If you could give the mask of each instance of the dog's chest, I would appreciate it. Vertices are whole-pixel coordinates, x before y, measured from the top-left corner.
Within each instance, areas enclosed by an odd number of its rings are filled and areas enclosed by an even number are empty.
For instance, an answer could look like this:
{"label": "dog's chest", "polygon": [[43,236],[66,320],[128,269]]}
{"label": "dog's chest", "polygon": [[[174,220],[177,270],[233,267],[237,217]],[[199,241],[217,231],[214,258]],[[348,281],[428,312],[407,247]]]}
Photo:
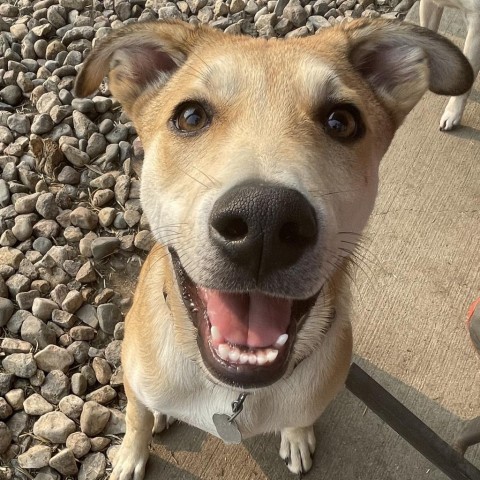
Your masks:
{"label": "dog's chest", "polygon": [[441,7],[447,7],[459,9],[465,12],[473,12],[477,11],[480,7],[480,0],[433,0],[435,4]]}

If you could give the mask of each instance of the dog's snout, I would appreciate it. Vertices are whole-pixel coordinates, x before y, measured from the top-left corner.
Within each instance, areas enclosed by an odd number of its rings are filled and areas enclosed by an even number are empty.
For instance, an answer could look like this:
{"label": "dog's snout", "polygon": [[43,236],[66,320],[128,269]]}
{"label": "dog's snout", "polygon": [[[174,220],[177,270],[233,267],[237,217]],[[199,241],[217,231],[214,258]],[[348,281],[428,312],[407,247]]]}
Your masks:
{"label": "dog's snout", "polygon": [[216,201],[210,215],[210,235],[212,240],[225,256],[235,264],[247,269],[254,278],[291,265],[298,261],[309,247],[315,243],[318,233],[316,217],[313,207],[305,197],[297,190],[272,184],[260,183],[245,183],[232,188]]}

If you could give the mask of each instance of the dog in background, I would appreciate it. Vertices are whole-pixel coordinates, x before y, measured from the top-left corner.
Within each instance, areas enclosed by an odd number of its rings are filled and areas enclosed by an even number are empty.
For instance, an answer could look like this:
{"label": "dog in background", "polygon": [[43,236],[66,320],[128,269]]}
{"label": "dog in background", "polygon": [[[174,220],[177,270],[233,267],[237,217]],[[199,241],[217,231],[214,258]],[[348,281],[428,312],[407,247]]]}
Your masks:
{"label": "dog in background", "polygon": [[[438,30],[444,7],[453,7],[461,10],[464,16],[467,26],[467,34],[463,51],[464,54],[469,61],[473,69],[475,78],[480,70],[480,0],[420,0],[420,25],[436,32]],[[459,96],[455,96],[450,99],[440,121],[440,130],[447,131],[452,129],[460,124],[470,91]]]}
{"label": "dog in background", "polygon": [[[230,35],[210,28],[179,22],[134,24],[117,30],[94,47],[76,81],[78,96],[92,95],[107,74],[110,88],[137,127],[145,152],[141,183],[141,201],[158,244],[149,254],[141,273],[132,308],[128,314],[122,350],[125,389],[128,399],[125,436],[110,479],[116,480],[143,479],[156,411],[161,429],[172,416],[229,441],[269,432],[281,432],[280,454],[294,474],[310,470],[315,447],[314,422],[344,384],[351,360],[352,348],[347,265],[372,210],[377,193],[379,165],[398,127],[427,90],[444,95],[461,95],[470,89],[474,78],[470,64],[453,43],[431,31],[402,22],[364,19],[323,30],[316,36],[275,41]],[[244,403],[241,413],[230,405]]]}

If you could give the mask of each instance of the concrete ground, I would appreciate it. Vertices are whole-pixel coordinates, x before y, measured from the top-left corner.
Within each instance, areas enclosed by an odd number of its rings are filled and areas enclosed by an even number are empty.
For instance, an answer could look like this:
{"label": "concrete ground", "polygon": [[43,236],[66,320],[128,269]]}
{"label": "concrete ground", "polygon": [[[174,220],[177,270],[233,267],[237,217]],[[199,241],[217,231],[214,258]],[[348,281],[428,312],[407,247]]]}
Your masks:
{"label": "concrete ground", "polygon": [[[480,293],[480,77],[473,91],[464,116],[462,128],[448,134],[438,131],[438,123],[447,99],[427,94],[399,131],[382,165],[380,195],[366,236],[365,263],[356,275],[354,315],[355,360],[378,381],[446,440],[450,441],[463,420],[480,414],[480,358],[476,357],[466,334],[464,323],[467,307]],[[349,392],[345,390],[316,423],[317,447],[313,469],[305,478],[328,480],[438,480],[447,478],[380,420]],[[239,446],[227,446],[212,436],[185,425],[175,424],[170,430],[156,437],[146,479],[175,479],[280,480],[294,478],[278,456],[279,438],[273,435],[248,440]],[[465,31],[460,14],[449,12],[440,28],[459,45],[463,44]],[[468,458],[480,468],[480,447],[468,453]]]}

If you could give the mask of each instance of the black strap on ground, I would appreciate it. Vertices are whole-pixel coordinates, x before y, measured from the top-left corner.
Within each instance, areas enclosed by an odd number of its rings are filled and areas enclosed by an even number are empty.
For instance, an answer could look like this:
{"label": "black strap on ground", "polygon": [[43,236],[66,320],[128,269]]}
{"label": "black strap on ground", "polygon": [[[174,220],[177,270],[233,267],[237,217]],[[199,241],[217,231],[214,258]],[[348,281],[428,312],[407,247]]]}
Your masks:
{"label": "black strap on ground", "polygon": [[480,480],[480,471],[447,443],[378,383],[359,366],[353,362],[346,383],[347,388],[363,402],[378,416],[406,440],[418,451],[452,480]]}

